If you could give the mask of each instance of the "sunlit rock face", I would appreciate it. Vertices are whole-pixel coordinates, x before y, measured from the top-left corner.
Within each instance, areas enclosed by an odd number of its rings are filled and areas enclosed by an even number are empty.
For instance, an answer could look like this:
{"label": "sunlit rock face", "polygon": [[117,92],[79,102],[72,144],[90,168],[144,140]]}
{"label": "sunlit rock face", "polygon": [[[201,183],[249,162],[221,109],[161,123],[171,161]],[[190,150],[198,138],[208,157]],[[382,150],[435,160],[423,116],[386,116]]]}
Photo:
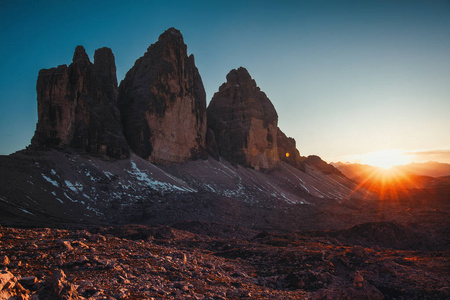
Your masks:
{"label": "sunlit rock face", "polygon": [[221,85],[218,92],[214,95],[207,109],[208,123],[208,150],[214,156],[220,156],[232,162],[258,169],[269,169],[275,167],[280,160],[277,145],[278,126],[277,128],[278,115],[272,103],[256,84],[246,69],[242,68],[232,70],[227,76],[227,82]]}
{"label": "sunlit rock face", "polygon": [[195,64],[193,55],[187,56],[187,47],[180,32],[174,28],[170,28],[160,36],[158,41],[149,47],[144,56],[138,59],[126,75],[119,88],[119,107],[121,112],[125,135],[131,149],[138,155],[154,163],[183,162],[195,158],[205,150],[206,125],[206,96],[202,81]]}
{"label": "sunlit rock face", "polygon": [[39,72],[37,84],[38,120],[36,131],[32,141],[32,147],[54,147],[59,148],[70,147],[82,150],[88,153],[101,156],[108,159],[125,158],[129,156],[129,149],[123,134],[119,111],[117,107],[117,85],[115,61],[112,51],[108,48],[102,48],[95,51],[94,64],[90,62],[89,58],[82,46],[78,46],[75,51],[72,62],[69,66],[63,65],[50,69],[44,69]]}

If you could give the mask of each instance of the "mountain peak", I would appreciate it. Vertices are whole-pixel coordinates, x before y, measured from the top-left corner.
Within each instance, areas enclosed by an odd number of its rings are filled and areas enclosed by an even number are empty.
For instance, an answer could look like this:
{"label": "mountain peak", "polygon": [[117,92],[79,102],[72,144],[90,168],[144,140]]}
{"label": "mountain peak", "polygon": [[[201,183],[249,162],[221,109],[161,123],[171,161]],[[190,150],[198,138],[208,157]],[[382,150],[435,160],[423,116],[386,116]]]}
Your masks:
{"label": "mountain peak", "polygon": [[176,28],[169,28],[160,36],[158,41],[150,46],[145,54],[137,60],[135,64],[126,75],[119,88],[119,97],[118,101],[124,127],[124,133],[132,150],[141,157],[155,163],[167,163],[187,161],[200,154],[205,149],[206,123],[206,95],[201,78],[192,56],[187,57],[187,47],[184,43],[182,34]]}
{"label": "mountain peak", "polygon": [[86,52],[84,47],[80,45],[78,45],[75,50],[73,57],[73,62],[86,61],[90,61],[88,56]]}
{"label": "mountain peak", "polygon": [[170,41],[175,42],[180,44],[184,44],[183,36],[179,30],[174,28],[175,27],[172,27],[168,29],[158,37],[158,42],[168,42]]}
{"label": "mountain peak", "polygon": [[115,106],[117,99],[117,83],[114,57],[110,49],[104,48],[97,50],[94,58],[95,64],[91,64],[83,46],[77,46],[73,58],[73,63],[69,65],[40,71],[37,83],[38,121],[35,134],[32,140],[32,146],[39,148],[62,148],[69,147],[81,150],[87,153],[101,156],[107,159],[125,158],[129,156],[129,150],[122,132],[122,127],[118,110]]}
{"label": "mountain peak", "polygon": [[217,147],[211,147],[217,149],[219,155],[230,161],[258,169],[270,169],[277,165],[279,158],[277,148],[277,127],[278,115],[273,105],[264,93],[257,88],[256,83],[251,77],[246,68],[242,68],[230,70],[227,76],[227,82],[221,85],[218,92],[213,97],[207,110],[208,120],[208,126],[211,140],[215,140]]}
{"label": "mountain peak", "polygon": [[224,85],[224,87],[235,86],[241,86],[241,85],[253,88],[256,88],[257,86],[255,81],[251,76],[247,70],[247,69],[243,67],[239,67],[238,69],[233,69],[228,73],[226,77],[227,81]]}

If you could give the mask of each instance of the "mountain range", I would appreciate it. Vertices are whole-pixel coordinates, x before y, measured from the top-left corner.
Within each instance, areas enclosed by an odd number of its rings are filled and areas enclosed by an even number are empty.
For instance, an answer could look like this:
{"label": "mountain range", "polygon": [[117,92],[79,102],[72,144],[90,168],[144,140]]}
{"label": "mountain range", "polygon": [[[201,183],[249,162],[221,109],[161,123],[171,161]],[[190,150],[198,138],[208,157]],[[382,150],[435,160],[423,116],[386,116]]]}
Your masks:
{"label": "mountain range", "polygon": [[418,163],[413,163],[405,165],[401,165],[392,167],[387,170],[377,167],[363,164],[353,163],[343,163],[340,162],[331,164],[334,166],[346,176],[362,186],[371,189],[378,189],[382,188],[387,189],[415,189],[430,188],[449,185],[450,181],[450,164],[434,162]]}
{"label": "mountain range", "polygon": [[[330,205],[365,195],[366,191],[354,192],[355,184],[336,169],[316,156],[302,157],[297,149],[295,140],[286,136],[278,126],[278,115],[274,106],[244,67],[231,70],[207,107],[206,94],[193,55],[188,55],[181,32],[171,27],[158,38],[136,62],[119,85],[116,77],[115,58],[110,48],[96,49],[93,64],[82,46],[77,46],[71,64],[40,70],[37,83],[38,124],[30,146],[14,154],[0,157],[1,178],[0,197],[2,223],[45,224],[123,223],[168,224],[181,220],[205,220],[261,227],[309,227],[302,219]],[[280,218],[280,214],[290,217]]]}
{"label": "mountain range", "polygon": [[[131,223],[168,225],[184,220],[217,222],[259,228],[302,229],[341,228],[371,220],[367,215],[351,216],[364,203],[380,196],[371,185],[360,183],[358,176],[368,176],[371,167],[340,165],[336,168],[316,156],[301,157],[294,139],[286,136],[278,126],[278,115],[274,106],[245,68],[241,67],[230,71],[208,105],[202,81],[193,55],[187,55],[187,47],[179,30],[170,28],[138,59],[119,85],[116,76],[115,58],[110,48],[101,48],[95,51],[93,64],[82,46],[77,46],[71,64],[40,70],[37,83],[38,122],[30,146],[11,155],[0,157],[0,215],[2,224],[29,226],[84,226],[88,224],[126,224]],[[421,187],[431,187],[432,183],[423,179]],[[379,217],[373,214],[373,222]]]}

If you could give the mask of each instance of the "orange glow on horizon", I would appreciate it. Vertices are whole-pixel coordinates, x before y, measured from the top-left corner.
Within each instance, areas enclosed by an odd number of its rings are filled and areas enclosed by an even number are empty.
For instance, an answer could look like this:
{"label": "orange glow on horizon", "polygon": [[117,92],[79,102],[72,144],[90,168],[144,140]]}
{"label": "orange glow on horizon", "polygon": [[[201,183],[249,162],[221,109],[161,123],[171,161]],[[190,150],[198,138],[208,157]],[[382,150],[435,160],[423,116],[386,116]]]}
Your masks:
{"label": "orange glow on horizon", "polygon": [[355,192],[361,189],[365,189],[369,191],[374,192],[379,200],[383,200],[398,201],[402,198],[409,197],[409,189],[416,187],[416,182],[412,176],[398,168],[393,167],[389,168],[375,167],[372,170],[366,173],[363,179],[354,190]]}
{"label": "orange glow on horizon", "polygon": [[395,166],[402,165],[410,163],[410,161],[406,155],[404,154],[402,150],[383,150],[379,151],[373,152],[363,155],[361,163],[377,167],[384,169],[389,169]]}

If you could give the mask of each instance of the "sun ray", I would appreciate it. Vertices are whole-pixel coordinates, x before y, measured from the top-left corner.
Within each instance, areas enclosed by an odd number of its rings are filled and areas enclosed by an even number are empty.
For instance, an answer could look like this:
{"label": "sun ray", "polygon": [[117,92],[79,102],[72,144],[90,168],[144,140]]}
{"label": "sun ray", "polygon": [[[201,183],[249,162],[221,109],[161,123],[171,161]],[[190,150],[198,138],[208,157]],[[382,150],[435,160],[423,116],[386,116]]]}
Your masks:
{"label": "sun ray", "polygon": [[403,152],[402,150],[396,149],[389,149],[387,150],[383,150],[369,153],[362,155],[361,163],[364,164],[374,166],[385,169],[389,169],[394,166],[406,164],[410,162],[407,156]]}

